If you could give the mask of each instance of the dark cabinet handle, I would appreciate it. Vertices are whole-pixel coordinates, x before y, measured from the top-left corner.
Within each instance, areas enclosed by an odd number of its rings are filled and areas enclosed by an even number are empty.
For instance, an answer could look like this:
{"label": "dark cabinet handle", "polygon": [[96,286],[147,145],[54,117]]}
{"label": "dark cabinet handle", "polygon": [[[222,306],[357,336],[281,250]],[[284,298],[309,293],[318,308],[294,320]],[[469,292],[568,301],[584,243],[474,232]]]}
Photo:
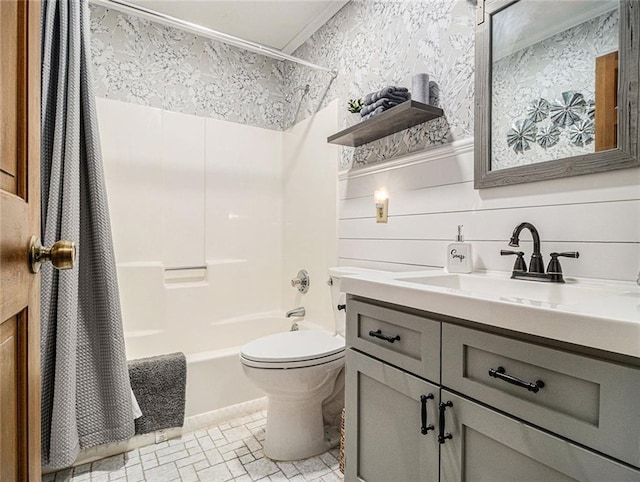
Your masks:
{"label": "dark cabinet handle", "polygon": [[525,381],[507,374],[505,369],[500,365],[497,369],[489,368],[489,376],[498,379],[500,379],[509,383],[526,389],[531,392],[536,393],[545,386],[544,382],[540,380],[537,380],[533,383]]}
{"label": "dark cabinet handle", "polygon": [[452,433],[445,433],[445,411],[447,407],[452,407],[454,404],[450,401],[439,404],[439,429],[438,442],[443,445],[447,439],[452,439]]}
{"label": "dark cabinet handle", "polygon": [[400,341],[400,336],[398,335],[394,336],[384,335],[379,328],[378,330],[374,331],[373,330],[369,331],[369,336],[376,338],[381,339],[390,343],[394,343],[396,341]]}
{"label": "dark cabinet handle", "polygon": [[434,399],[434,395],[430,393],[426,395],[421,395],[420,399],[421,401],[421,432],[423,435],[427,434],[429,430],[433,430],[435,429],[434,425],[430,424],[428,426],[427,413],[427,400]]}

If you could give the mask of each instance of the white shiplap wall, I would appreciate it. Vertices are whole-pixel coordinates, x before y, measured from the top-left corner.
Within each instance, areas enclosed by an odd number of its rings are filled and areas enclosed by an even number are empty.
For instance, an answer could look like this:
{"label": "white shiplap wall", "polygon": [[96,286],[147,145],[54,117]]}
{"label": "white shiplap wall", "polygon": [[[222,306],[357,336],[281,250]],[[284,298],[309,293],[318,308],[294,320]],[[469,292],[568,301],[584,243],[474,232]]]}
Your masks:
{"label": "white shiplap wall", "polygon": [[[446,245],[455,238],[457,224],[463,224],[465,237],[473,246],[474,269],[510,271],[514,261],[513,257],[500,257],[500,249],[510,249],[507,243],[515,226],[522,221],[532,222],[540,233],[545,264],[551,251],[580,251],[580,259],[562,259],[562,265],[566,276],[628,280],[635,280],[640,269],[640,169],[628,169],[592,175],[480,190],[473,189],[473,140],[469,139],[408,155],[389,162],[341,173],[339,177],[339,250],[340,264],[392,270],[443,268]],[[383,187],[389,192],[389,220],[387,224],[376,224],[373,193]],[[531,235],[525,230],[521,236],[521,247],[528,262],[531,251]]]}

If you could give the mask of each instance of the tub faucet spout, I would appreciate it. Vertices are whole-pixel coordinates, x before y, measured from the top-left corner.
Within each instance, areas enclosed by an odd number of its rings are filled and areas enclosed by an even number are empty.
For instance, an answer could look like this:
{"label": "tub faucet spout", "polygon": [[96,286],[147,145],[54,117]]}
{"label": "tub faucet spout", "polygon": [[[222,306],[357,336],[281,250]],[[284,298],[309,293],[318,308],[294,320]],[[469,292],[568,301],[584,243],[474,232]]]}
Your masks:
{"label": "tub faucet spout", "polygon": [[304,307],[300,307],[293,309],[294,310],[287,311],[285,315],[287,318],[295,316],[296,317],[304,317],[306,313],[306,311]]}

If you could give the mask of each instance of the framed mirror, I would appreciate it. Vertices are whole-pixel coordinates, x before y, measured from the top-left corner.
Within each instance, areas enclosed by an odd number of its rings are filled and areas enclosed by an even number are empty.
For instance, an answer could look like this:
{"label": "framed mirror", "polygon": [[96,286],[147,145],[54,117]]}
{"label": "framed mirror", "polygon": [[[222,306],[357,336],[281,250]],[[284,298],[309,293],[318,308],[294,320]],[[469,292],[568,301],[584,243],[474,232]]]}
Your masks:
{"label": "framed mirror", "polygon": [[640,88],[640,6],[636,0],[478,0],[476,35],[475,108],[475,166],[474,185],[476,189],[544,180],[640,166],[639,148]]}

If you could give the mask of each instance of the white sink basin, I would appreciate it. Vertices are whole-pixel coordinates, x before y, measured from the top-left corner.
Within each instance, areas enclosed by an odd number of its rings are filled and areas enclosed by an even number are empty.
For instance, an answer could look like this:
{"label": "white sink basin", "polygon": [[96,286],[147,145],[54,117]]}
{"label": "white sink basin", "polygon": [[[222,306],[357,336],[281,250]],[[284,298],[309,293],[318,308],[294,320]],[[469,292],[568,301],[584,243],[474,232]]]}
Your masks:
{"label": "white sink basin", "polygon": [[535,281],[506,279],[472,275],[456,274],[437,275],[398,279],[398,281],[413,283],[483,296],[506,301],[534,303],[538,302],[553,305],[572,305],[596,301],[601,298],[622,294],[623,291],[598,287]]}

